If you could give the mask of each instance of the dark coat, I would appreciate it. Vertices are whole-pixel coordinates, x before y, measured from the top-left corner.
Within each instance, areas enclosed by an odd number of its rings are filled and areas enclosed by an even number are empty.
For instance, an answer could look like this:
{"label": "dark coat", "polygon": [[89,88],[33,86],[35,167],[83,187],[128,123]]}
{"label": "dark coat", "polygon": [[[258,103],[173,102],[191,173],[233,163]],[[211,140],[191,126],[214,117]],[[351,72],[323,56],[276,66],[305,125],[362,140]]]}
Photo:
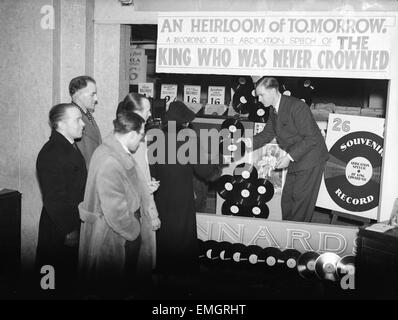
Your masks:
{"label": "dark coat", "polygon": [[82,119],[85,124],[85,126],[83,130],[83,134],[82,138],[77,140],[76,142],[85,160],[87,170],[88,169],[91,158],[95,150],[102,142],[101,135],[98,126],[93,117],[93,123],[91,123],[86,114],[82,112]]}
{"label": "dark coat", "polygon": [[263,131],[255,136],[253,140],[253,150],[257,149],[272,141],[275,136],[280,147],[288,153],[295,160],[289,164],[288,172],[291,173],[312,168],[326,161],[329,155],[327,149],[324,139],[321,134],[319,127],[314,119],[310,109],[304,102],[294,97],[282,95],[277,116],[274,112],[270,112],[270,117]]}
{"label": "dark coat", "polygon": [[[204,179],[210,179],[217,173],[219,168],[217,165],[195,164],[182,164],[178,163],[175,150],[168,150],[167,145],[170,132],[166,132],[166,137],[165,160],[169,159],[169,153],[173,152],[177,163],[155,164],[150,166],[152,177],[161,182],[159,188],[155,193],[155,202],[158,209],[161,226],[157,231],[156,239],[157,241],[157,270],[162,273],[173,274],[191,274],[197,272],[199,267],[198,256],[196,215],[193,183],[194,173]],[[177,142],[177,150],[185,142]]]}
{"label": "dark coat", "polygon": [[43,206],[40,219],[37,252],[37,267],[46,264],[54,265],[72,262],[67,260],[71,256],[67,253],[72,253],[75,259],[77,256],[77,247],[72,250],[63,245],[67,234],[80,229],[80,220],[79,216],[78,205],[83,199],[87,174],[85,162],[81,152],[75,148],[65,137],[56,131],[53,131],[48,142],[42,148],[39,153],[36,164],[38,178],[43,200]]}

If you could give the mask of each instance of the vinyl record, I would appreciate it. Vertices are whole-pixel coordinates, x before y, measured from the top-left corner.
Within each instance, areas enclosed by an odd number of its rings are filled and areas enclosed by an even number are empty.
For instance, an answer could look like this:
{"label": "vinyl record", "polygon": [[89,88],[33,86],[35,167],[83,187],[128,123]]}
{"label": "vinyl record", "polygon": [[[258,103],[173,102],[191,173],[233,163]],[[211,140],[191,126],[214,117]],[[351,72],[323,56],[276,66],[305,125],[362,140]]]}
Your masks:
{"label": "vinyl record", "polygon": [[244,137],[244,127],[242,123],[238,119],[230,118],[228,119],[226,119],[221,125],[221,130],[227,130],[229,134],[232,138],[237,139],[241,137]]}
{"label": "vinyl record", "polygon": [[246,146],[244,142],[242,141],[237,142],[235,139],[227,138],[225,138],[220,141],[219,146],[219,151],[220,153],[223,157],[224,163],[230,163],[235,162],[244,157],[246,152]]}
{"label": "vinyl record", "polygon": [[219,253],[220,260],[225,261],[229,259],[225,256],[226,251],[229,249],[232,244],[232,243],[225,241],[221,241],[223,242],[220,242],[218,247],[217,249],[218,255]]}
{"label": "vinyl record", "polygon": [[349,255],[343,257],[338,261],[337,266],[337,273],[340,279],[346,275],[348,274],[353,275],[355,275],[355,256]]}
{"label": "vinyl record", "polygon": [[254,84],[253,80],[251,76],[233,76],[232,78],[232,82],[231,87],[235,92],[238,88],[243,87],[247,88],[247,90],[251,90],[250,89],[254,90]]}
{"label": "vinyl record", "polygon": [[236,91],[235,91],[233,96],[232,103],[233,108],[237,113],[241,114],[245,114],[249,113],[250,109],[255,108],[255,98],[253,95],[253,88],[252,88],[248,86],[239,86]]}
{"label": "vinyl record", "polygon": [[328,193],[334,202],[343,209],[354,212],[361,212],[373,209],[379,205],[379,197],[381,173],[383,142],[383,138],[371,132],[360,131],[347,134],[338,140],[329,151],[330,157],[326,165],[324,177],[325,177],[325,185]]}
{"label": "vinyl record", "polygon": [[263,253],[264,249],[259,246],[255,245],[250,245],[246,247],[246,249],[243,254],[244,258],[246,259],[249,264],[253,265],[265,262]]}
{"label": "vinyl record", "polygon": [[327,252],[322,254],[316,259],[315,264],[315,271],[319,279],[325,280],[336,281],[337,281],[338,277],[337,270],[337,264],[340,259],[340,257],[336,254],[331,252]]}
{"label": "vinyl record", "polygon": [[211,261],[212,257],[212,251],[216,246],[218,242],[214,240],[208,240],[204,242],[204,249],[203,247],[204,254],[204,258],[210,259]]}
{"label": "vinyl record", "polygon": [[198,239],[198,244],[199,258],[201,259],[205,257],[206,252],[205,241],[201,240],[202,239]]}
{"label": "vinyl record", "polygon": [[308,251],[300,255],[297,261],[297,268],[299,275],[305,279],[312,280],[318,279],[318,277],[315,271],[315,266],[316,260],[320,255],[316,252],[312,251]]}
{"label": "vinyl record", "polygon": [[272,247],[268,247],[264,249],[263,253],[263,257],[265,262],[265,266],[268,268],[276,268],[278,265],[278,261],[280,257],[281,253],[281,251],[277,248]]}
{"label": "vinyl record", "polygon": [[269,180],[261,178],[257,180],[255,184],[257,193],[256,198],[257,203],[264,203],[268,202],[273,198],[275,190],[273,184]]}
{"label": "vinyl record", "polygon": [[225,200],[222,205],[221,209],[222,213],[222,215],[229,215],[245,217],[248,216],[247,212],[247,208],[241,205],[237,204],[234,203],[227,200]]}
{"label": "vinyl record", "polygon": [[244,180],[238,184],[237,184],[236,188],[237,192],[230,198],[233,202],[239,205],[246,207],[253,205],[257,194],[255,186],[256,185],[252,182]]}
{"label": "vinyl record", "polygon": [[262,123],[267,123],[267,122],[269,118],[270,109],[269,107],[265,107],[262,103],[257,103],[252,106],[254,107],[249,110],[248,120],[255,122]]}
{"label": "vinyl record", "polygon": [[267,219],[269,216],[269,209],[267,205],[265,203],[256,201],[255,203],[249,206],[248,205],[247,212],[250,217],[263,219]]}
{"label": "vinyl record", "polygon": [[233,243],[235,244],[231,244],[225,251],[224,256],[224,260],[229,260],[235,262],[240,262],[240,258],[242,253],[245,251],[246,247],[246,246],[240,243]]}
{"label": "vinyl record", "polygon": [[211,259],[212,260],[221,260],[221,258],[220,254],[226,250],[231,244],[231,243],[224,241],[220,242],[213,243],[212,248],[211,250],[207,252],[207,258]]}
{"label": "vinyl record", "polygon": [[279,261],[283,261],[283,267],[287,269],[288,270],[297,270],[297,261],[301,254],[298,250],[292,249],[285,249],[281,254],[279,258]]}
{"label": "vinyl record", "polygon": [[224,199],[232,198],[234,197],[234,193],[238,192],[237,191],[235,187],[236,185],[236,181],[232,175],[223,175],[217,180],[216,185],[216,190],[219,195]]}
{"label": "vinyl record", "polygon": [[245,181],[251,182],[254,183],[256,182],[258,178],[258,174],[257,170],[254,165],[247,163],[242,163],[238,165],[237,165],[233,171],[233,175],[238,182],[239,183]]}

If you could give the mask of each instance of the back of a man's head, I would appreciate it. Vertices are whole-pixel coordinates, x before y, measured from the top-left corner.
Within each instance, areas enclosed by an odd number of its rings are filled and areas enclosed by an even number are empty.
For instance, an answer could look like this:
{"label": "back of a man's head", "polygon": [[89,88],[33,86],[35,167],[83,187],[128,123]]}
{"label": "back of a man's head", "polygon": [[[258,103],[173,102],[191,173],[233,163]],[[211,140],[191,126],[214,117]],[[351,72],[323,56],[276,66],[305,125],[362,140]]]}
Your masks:
{"label": "back of a man's head", "polygon": [[145,122],[145,120],[140,116],[135,113],[131,110],[120,110],[120,112],[116,115],[116,119],[114,120],[113,121],[114,127],[114,131],[115,133],[124,134],[128,133],[132,131],[140,132],[141,129]]}
{"label": "back of a man's head", "polygon": [[52,130],[57,130],[58,128],[58,123],[63,120],[64,117],[67,109],[70,108],[76,108],[76,106],[70,103],[62,103],[55,105],[50,109],[49,114],[49,124]]}
{"label": "back of a man's head", "polygon": [[74,94],[81,89],[87,87],[88,83],[91,82],[95,84],[96,84],[95,80],[92,77],[84,75],[85,76],[79,76],[72,79],[69,84],[69,92],[71,97],[73,97]]}
{"label": "back of a man's head", "polygon": [[279,88],[279,84],[277,80],[275,78],[267,76],[263,76],[263,77],[259,79],[256,83],[255,87],[258,88],[256,87],[262,86],[267,89],[274,88],[278,90]]}

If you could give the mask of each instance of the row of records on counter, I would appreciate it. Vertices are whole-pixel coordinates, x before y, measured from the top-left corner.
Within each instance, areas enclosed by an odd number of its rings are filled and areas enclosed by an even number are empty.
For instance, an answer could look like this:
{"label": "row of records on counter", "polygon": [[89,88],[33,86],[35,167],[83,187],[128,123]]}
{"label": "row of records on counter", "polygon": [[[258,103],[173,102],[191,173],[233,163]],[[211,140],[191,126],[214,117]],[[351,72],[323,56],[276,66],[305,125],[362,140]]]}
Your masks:
{"label": "row of records on counter", "polygon": [[231,243],[226,241],[218,242],[214,240],[210,240],[204,241],[198,238],[199,244],[199,258],[213,262],[232,263],[239,263],[256,266],[265,270],[269,270],[276,269],[296,272],[303,278],[310,280],[320,279],[323,280],[338,281],[347,274],[351,275],[355,275],[355,256],[349,255],[342,257],[335,253],[331,252],[327,252],[320,254],[313,251],[309,251],[302,253],[294,249],[287,249],[283,250],[273,247],[269,247],[263,248],[256,245],[250,245],[246,246],[240,243]]}

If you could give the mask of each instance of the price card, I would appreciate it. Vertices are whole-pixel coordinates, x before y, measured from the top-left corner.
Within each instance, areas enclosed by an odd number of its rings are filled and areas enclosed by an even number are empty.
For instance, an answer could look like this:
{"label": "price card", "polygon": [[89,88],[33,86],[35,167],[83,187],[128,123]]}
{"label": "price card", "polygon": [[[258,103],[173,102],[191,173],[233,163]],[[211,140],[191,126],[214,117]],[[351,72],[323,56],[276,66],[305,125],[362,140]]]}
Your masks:
{"label": "price card", "polygon": [[153,98],[154,96],[154,87],[153,83],[139,83],[138,86],[138,93],[145,95],[146,97],[150,97]]}
{"label": "price card", "polygon": [[201,87],[197,85],[184,85],[184,102],[191,103],[200,103]]}
{"label": "price card", "polygon": [[225,87],[221,86],[209,86],[208,89],[208,104],[219,104],[224,105],[225,97]]}
{"label": "price card", "polygon": [[169,104],[177,99],[177,88],[178,88],[177,84],[162,84],[161,87],[160,99],[165,99],[166,101],[166,108],[168,109]]}

